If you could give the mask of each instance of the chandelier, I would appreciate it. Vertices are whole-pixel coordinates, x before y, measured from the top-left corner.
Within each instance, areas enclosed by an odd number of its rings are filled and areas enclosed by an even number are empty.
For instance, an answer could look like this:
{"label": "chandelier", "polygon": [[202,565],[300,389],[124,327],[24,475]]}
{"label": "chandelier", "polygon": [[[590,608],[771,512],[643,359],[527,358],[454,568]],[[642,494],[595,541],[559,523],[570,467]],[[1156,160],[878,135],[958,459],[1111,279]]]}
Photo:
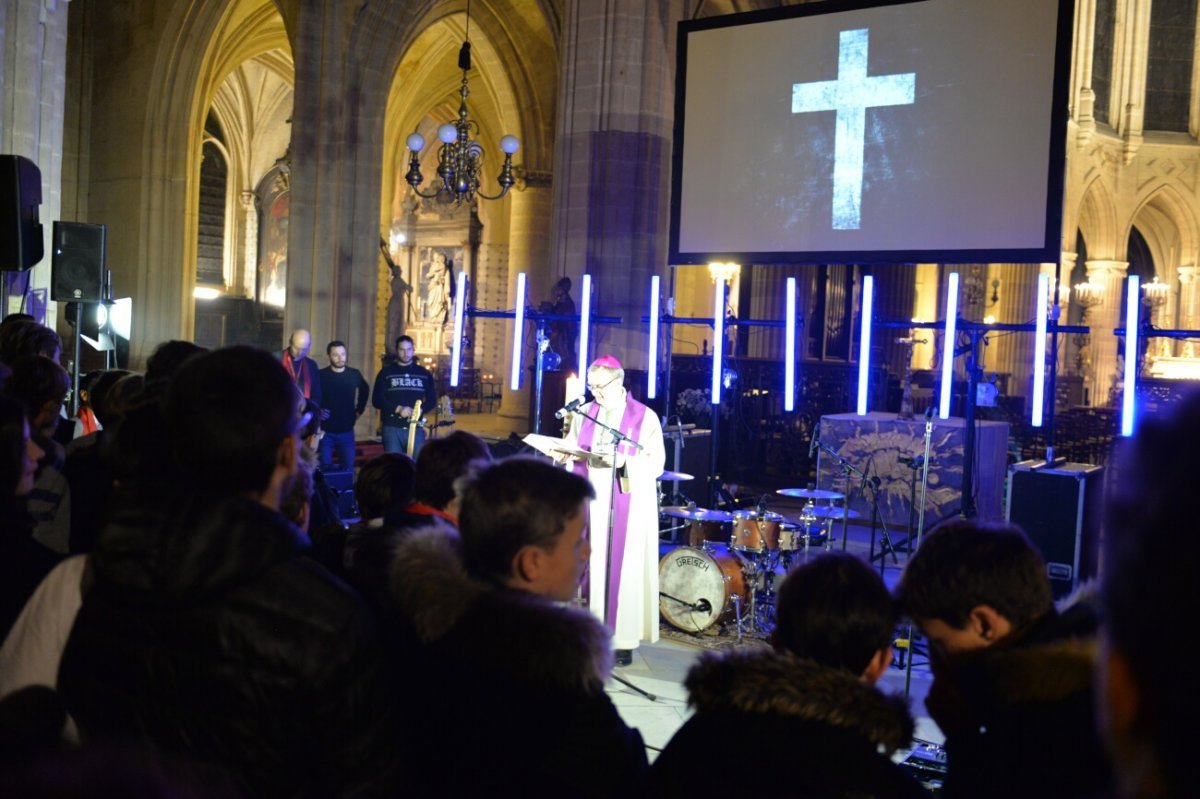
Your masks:
{"label": "chandelier", "polygon": [[708,272],[713,283],[719,280],[723,280],[727,283],[732,282],[734,278],[738,276],[741,268],[740,264],[732,262],[710,262],[708,265]]}
{"label": "chandelier", "polygon": [[408,136],[406,143],[411,155],[405,180],[419,196],[459,204],[470,201],[476,196],[489,200],[502,198],[515,183],[512,158],[519,148],[519,141],[515,135],[504,135],[498,144],[505,157],[498,180],[500,191],[491,197],[480,190],[484,148],[471,136],[480,132],[478,124],[469,119],[466,102],[469,94],[468,73],[471,67],[469,34],[470,4],[468,0],[466,12],[467,21],[464,39],[458,58],[458,66],[462,71],[460,94],[461,98],[457,120],[439,125],[438,138],[441,144],[438,154],[437,179],[432,182],[429,190],[423,191],[420,187],[424,179],[420,169],[420,152],[425,148],[425,138],[416,131]]}

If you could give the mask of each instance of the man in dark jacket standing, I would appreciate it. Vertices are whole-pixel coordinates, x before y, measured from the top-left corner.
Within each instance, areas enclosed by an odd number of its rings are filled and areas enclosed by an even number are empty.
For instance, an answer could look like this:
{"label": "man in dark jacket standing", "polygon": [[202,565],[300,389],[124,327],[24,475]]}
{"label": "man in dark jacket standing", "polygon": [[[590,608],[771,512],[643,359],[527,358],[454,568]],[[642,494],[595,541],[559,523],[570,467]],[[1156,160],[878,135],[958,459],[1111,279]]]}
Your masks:
{"label": "man in dark jacket standing", "polygon": [[325,401],[323,405],[322,436],[319,446],[320,468],[326,471],[333,470],[335,455],[340,470],[353,470],[355,455],[354,427],[357,420],[366,409],[370,388],[360,371],[347,365],[347,349],[343,341],[335,340],[326,345],[330,366],[320,370],[321,393]]}
{"label": "man in dark jacket standing", "polygon": [[685,680],[694,714],[656,759],[644,792],[645,797],[713,798],[743,795],[748,776],[737,768],[702,767],[717,740],[722,758],[733,764],[762,762],[770,767],[756,770],[749,782],[762,796],[895,799],[915,799],[925,795],[920,786],[888,758],[893,751],[911,745],[913,724],[903,697],[885,695],[874,686],[890,665],[896,612],[883,580],[864,561],[849,553],[828,553],[791,571],[778,592],[773,648],[703,655]]}
{"label": "man in dark jacket standing", "polygon": [[1079,601],[1061,612],[1055,608],[1045,562],[1026,536],[1016,527],[962,520],[945,523],[928,535],[907,565],[896,591],[901,610],[914,620],[929,643],[934,680],[924,703],[945,736],[948,773],[944,788],[945,796],[981,799],[1019,796],[1092,797],[1106,794],[1111,769],[1096,732],[1093,679],[1098,617],[1094,609]]}
{"label": "man in dark jacket standing", "polygon": [[603,689],[612,665],[607,631],[587,612],[560,604],[574,597],[591,553],[584,530],[591,488],[585,479],[532,458],[516,457],[494,463],[461,481],[460,537],[446,525],[412,532],[398,547],[392,580],[400,614],[414,633],[413,684],[421,686],[406,709],[414,720],[403,750],[409,770],[404,783],[414,796],[615,797],[635,790],[647,763],[641,736],[625,725]]}
{"label": "man in dark jacket standing", "polygon": [[165,435],[177,473],[121,482],[110,522],[102,531],[91,559],[94,575],[63,655],[59,686],[85,739],[145,747],[196,781],[229,793],[259,798],[397,796],[392,684],[378,633],[358,596],[305,556],[306,538],[278,512],[281,490],[297,467],[300,398],[287,372],[267,354],[242,346],[197,356],[182,367],[169,388],[161,432],[122,427],[117,434],[118,447],[129,437],[148,442],[147,451],[163,448]]}
{"label": "man in dark jacket standing", "polygon": [[[406,334],[396,340],[397,361],[384,366],[378,374],[372,392],[372,404],[381,411],[384,452],[405,452],[407,448],[407,439],[415,405],[418,400],[422,401],[421,415],[431,411],[436,403],[436,392],[434,379],[429,371],[415,362],[414,341]],[[419,426],[415,433],[412,457],[416,457],[425,438],[424,430]]]}

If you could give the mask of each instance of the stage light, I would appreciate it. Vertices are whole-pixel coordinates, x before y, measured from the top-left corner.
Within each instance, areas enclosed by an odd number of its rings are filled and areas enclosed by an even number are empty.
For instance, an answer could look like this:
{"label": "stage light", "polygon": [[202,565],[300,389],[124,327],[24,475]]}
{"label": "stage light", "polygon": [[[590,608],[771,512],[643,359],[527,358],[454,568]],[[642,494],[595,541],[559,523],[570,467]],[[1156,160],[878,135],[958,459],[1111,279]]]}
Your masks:
{"label": "stage light", "polygon": [[1123,436],[1128,437],[1133,436],[1135,427],[1136,381],[1137,376],[1140,292],[1139,288],[1140,278],[1136,275],[1130,275],[1127,280],[1125,336],[1124,381],[1123,390],[1121,431]]}
{"label": "stage light", "polygon": [[591,299],[591,275],[586,273],[582,275],[581,286],[581,311],[578,359],[578,366],[582,373],[586,374],[586,369],[590,363],[589,356]]}
{"label": "stage light", "polygon": [[857,406],[856,413],[861,416],[867,414],[867,409],[873,305],[873,276],[865,275],[863,281],[862,307],[861,320],[859,360]]}
{"label": "stage light", "polygon": [[956,320],[958,309],[959,273],[953,271],[949,276],[947,288],[945,329],[943,343],[941,389],[940,397],[939,418],[944,420],[949,418],[953,381],[953,365],[955,356]]}
{"label": "stage light", "polygon": [[713,324],[714,330],[712,372],[711,383],[711,403],[715,406],[721,402],[721,391],[723,340],[724,340],[725,282],[723,278],[716,278],[714,282],[714,301]]}
{"label": "stage light", "polygon": [[1034,374],[1031,423],[1033,427],[1041,427],[1043,422],[1047,320],[1049,284],[1049,276],[1043,273],[1039,275],[1034,318],[1036,326],[1035,335]]}
{"label": "stage light", "polygon": [[511,390],[516,391],[520,389],[523,338],[523,331],[525,320],[525,307],[526,273],[520,272],[517,276],[515,299],[514,340],[510,381]]}
{"label": "stage light", "polygon": [[659,293],[660,279],[658,275],[651,276],[649,328],[648,365],[647,374],[647,398],[656,399],[657,383],[658,351],[658,342],[660,303]]}
{"label": "stage light", "polygon": [[465,303],[466,271],[460,271],[457,276],[454,318],[453,339],[454,344],[451,350],[451,368],[450,383],[451,387],[458,387],[459,383],[461,364],[461,353],[463,342],[463,324]]}
{"label": "stage light", "polygon": [[795,384],[796,376],[795,371],[796,327],[796,296],[797,286],[795,277],[788,277],[786,287],[785,328],[785,366],[784,409],[786,413],[794,410],[795,402]]}

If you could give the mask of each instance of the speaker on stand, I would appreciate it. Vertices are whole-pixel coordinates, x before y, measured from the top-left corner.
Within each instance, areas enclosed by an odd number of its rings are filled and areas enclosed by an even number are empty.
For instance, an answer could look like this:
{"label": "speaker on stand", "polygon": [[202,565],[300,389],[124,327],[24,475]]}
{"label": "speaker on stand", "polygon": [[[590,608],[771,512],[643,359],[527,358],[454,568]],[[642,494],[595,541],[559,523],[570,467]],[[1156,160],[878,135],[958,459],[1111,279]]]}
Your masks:
{"label": "speaker on stand", "polygon": [[52,273],[51,280],[51,299],[60,302],[74,302],[95,303],[105,299],[105,250],[106,226],[74,222],[55,221],[53,225]]}

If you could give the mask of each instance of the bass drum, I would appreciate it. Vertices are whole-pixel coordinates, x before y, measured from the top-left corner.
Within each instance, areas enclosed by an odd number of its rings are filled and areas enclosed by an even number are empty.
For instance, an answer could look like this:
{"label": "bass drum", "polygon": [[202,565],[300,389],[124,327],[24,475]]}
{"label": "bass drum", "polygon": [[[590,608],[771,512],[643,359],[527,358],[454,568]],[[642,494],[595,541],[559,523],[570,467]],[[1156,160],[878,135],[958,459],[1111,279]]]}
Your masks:
{"label": "bass drum", "polygon": [[721,546],[704,549],[682,547],[665,555],[659,563],[660,613],[666,621],[677,628],[689,632],[701,632],[716,623],[735,619],[739,603],[744,617],[749,613],[744,573],[738,559]]}

